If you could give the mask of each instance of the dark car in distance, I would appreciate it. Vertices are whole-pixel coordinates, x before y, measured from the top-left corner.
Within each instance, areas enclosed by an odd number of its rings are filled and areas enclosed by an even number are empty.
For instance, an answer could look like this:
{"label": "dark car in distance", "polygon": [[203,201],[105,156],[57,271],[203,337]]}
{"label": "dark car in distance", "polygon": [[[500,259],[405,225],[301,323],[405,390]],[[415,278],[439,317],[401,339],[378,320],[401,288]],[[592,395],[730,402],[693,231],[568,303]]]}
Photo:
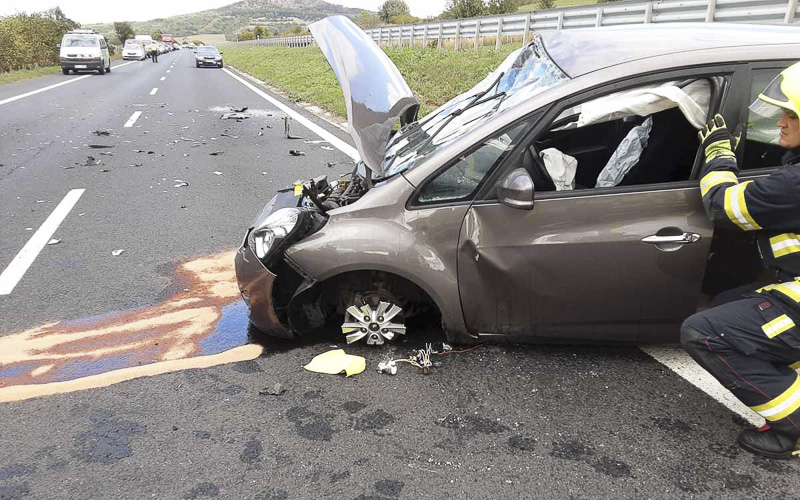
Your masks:
{"label": "dark car in distance", "polygon": [[223,67],[223,61],[222,52],[220,52],[216,46],[201,46],[196,48],[195,57],[196,68],[199,68],[205,66],[209,66],[221,68]]}

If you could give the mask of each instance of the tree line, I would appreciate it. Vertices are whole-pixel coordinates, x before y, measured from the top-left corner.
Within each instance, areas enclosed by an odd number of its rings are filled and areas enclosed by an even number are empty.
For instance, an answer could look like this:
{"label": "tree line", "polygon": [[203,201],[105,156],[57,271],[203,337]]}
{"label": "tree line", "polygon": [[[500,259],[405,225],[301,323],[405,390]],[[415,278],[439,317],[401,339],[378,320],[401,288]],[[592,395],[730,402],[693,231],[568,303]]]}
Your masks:
{"label": "tree line", "polygon": [[58,7],[46,11],[30,14],[21,13],[11,16],[0,18],[0,73],[20,69],[34,69],[38,67],[50,66],[59,64],[59,52],[58,45],[65,33],[81,25],[66,17]]}

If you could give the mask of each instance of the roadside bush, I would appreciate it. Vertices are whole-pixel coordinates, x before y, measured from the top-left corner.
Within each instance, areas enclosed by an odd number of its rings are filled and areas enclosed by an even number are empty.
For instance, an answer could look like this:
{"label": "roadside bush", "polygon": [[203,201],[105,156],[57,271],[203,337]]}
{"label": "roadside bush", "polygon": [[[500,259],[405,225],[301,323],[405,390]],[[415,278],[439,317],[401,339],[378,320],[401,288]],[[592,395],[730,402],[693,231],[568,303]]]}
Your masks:
{"label": "roadside bush", "polygon": [[57,46],[66,32],[79,27],[79,24],[66,17],[58,7],[50,10],[38,13],[28,14],[22,13],[0,19],[0,73],[20,69],[28,69],[59,64],[59,51]]}

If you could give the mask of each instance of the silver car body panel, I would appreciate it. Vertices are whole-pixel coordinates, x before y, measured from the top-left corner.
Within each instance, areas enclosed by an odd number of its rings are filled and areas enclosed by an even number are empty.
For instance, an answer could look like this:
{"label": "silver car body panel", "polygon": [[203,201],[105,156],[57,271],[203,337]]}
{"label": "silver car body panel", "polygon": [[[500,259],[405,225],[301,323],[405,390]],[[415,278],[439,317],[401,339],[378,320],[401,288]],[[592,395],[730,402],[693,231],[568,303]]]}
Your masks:
{"label": "silver car body panel", "polygon": [[404,116],[410,120],[414,120],[419,105],[411,90],[394,64],[366,33],[359,28],[349,19],[343,16],[332,16],[308,25],[309,29],[335,74],[342,88],[345,97],[348,120],[348,130],[364,163],[377,175],[383,176],[382,166],[384,150],[398,118]]}

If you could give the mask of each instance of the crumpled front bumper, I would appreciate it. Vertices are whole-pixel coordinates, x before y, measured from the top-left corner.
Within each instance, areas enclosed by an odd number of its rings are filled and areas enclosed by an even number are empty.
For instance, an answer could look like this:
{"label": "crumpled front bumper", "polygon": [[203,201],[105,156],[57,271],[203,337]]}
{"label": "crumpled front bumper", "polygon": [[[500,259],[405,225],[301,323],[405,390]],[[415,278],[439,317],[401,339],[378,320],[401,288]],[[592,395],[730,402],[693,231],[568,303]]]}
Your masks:
{"label": "crumpled front bumper", "polygon": [[272,296],[276,275],[270,272],[256,256],[249,245],[244,245],[239,248],[235,257],[235,269],[240,292],[250,311],[250,320],[256,328],[269,335],[292,339],[296,336],[282,324],[275,311]]}

